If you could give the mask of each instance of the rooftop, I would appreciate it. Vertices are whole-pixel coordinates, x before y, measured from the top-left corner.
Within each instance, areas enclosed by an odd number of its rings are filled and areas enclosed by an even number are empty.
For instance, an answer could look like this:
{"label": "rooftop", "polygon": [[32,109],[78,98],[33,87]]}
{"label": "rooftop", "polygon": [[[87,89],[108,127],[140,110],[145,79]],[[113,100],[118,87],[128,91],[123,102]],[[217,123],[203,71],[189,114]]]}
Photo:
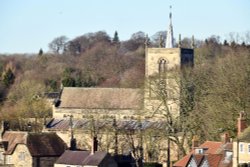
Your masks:
{"label": "rooftop", "polygon": [[70,108],[91,109],[142,109],[143,105],[143,93],[141,89],[123,88],[82,88],[71,87],[67,87],[63,88],[60,100],[61,99],[59,107],[62,108]]}
{"label": "rooftop", "polygon": [[97,151],[93,154],[92,155],[90,151],[78,151],[66,150],[60,157],[56,162],[56,164],[60,164],[75,165],[86,165],[97,166],[109,155],[107,152],[101,151]]}
{"label": "rooftop", "polygon": [[5,154],[9,155],[13,153],[18,144],[22,144],[26,145],[31,155],[31,156],[36,157],[55,156],[59,156],[63,153],[66,148],[66,145],[60,137],[54,133],[32,133],[24,132],[12,131],[9,131],[5,132],[2,138],[2,142],[8,142],[7,147],[4,153]]}
{"label": "rooftop", "polygon": [[189,161],[193,158],[195,159],[196,163],[198,166],[202,164],[205,161],[203,160],[207,160],[210,166],[211,167],[215,167],[223,165],[226,166],[229,164],[223,164],[222,160],[224,151],[227,150],[232,150],[232,143],[227,143],[211,141],[206,141],[197,148],[200,149],[198,148],[205,149],[207,150],[202,154],[195,154],[195,150],[193,150],[188,154],[178,161],[172,166],[177,167],[186,167]]}

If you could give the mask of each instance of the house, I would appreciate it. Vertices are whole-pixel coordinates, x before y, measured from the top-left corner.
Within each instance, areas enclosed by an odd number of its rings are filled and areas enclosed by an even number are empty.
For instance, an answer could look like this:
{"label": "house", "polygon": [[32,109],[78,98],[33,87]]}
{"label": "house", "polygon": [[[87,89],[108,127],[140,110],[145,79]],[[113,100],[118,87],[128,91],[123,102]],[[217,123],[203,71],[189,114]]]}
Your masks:
{"label": "house", "polygon": [[116,161],[112,158],[110,154],[104,151],[97,151],[98,147],[98,141],[96,137],[94,137],[92,142],[92,146],[91,151],[89,151],[77,150],[76,147],[70,150],[66,150],[59,158],[56,162],[54,166],[55,167],[100,167],[117,167],[117,165]]}
{"label": "house", "polygon": [[0,149],[2,150],[0,155],[1,163],[5,165],[10,165],[18,167],[52,167],[54,163],[58,158],[63,153],[66,148],[66,145],[60,137],[54,133],[32,133],[16,131],[8,131],[3,134],[1,144],[2,148]]}
{"label": "house", "polygon": [[237,167],[240,164],[250,164],[250,127],[247,127],[247,123],[246,116],[244,112],[241,112],[237,122],[238,136],[236,140],[234,140],[233,145],[233,153],[234,151],[233,158],[233,167]]}
{"label": "house", "polygon": [[54,166],[55,167],[90,167],[88,166],[95,167],[117,167],[117,163],[115,161],[111,156],[111,155],[106,152],[102,151],[97,151],[93,153],[89,151],[70,150],[66,150],[56,162]]}
{"label": "house", "polygon": [[193,143],[193,148],[191,152],[175,163],[172,165],[175,167],[226,167],[231,167],[232,165],[232,144],[233,143],[229,142],[228,134],[223,135],[224,140],[222,142],[208,141],[205,142],[199,146],[195,145],[198,143],[194,144],[195,142],[194,140]]}

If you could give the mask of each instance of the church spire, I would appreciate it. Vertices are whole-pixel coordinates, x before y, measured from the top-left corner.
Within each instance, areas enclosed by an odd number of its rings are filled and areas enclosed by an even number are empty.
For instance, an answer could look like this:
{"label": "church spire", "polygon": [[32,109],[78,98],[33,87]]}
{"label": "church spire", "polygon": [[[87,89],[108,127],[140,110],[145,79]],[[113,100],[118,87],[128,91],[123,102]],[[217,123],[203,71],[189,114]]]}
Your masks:
{"label": "church spire", "polygon": [[170,6],[170,10],[169,19],[170,19],[169,28],[167,32],[166,43],[165,47],[168,48],[173,48],[174,46],[173,32],[172,19],[172,11],[171,13],[172,6]]}

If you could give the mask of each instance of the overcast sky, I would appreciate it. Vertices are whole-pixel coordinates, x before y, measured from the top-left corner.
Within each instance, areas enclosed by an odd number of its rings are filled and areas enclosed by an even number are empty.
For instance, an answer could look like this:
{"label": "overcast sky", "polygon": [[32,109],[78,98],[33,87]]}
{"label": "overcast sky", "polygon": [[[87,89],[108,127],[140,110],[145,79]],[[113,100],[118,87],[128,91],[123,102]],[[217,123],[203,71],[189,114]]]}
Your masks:
{"label": "overcast sky", "polygon": [[212,35],[219,35],[224,40],[230,32],[244,33],[250,30],[250,0],[188,0],[0,0],[0,53],[37,53],[41,47],[46,52],[48,49],[48,43],[58,36],[65,35],[70,39],[91,32],[95,32],[101,30],[106,31],[112,38],[115,31],[117,30],[121,40],[127,40],[134,32],[142,31],[146,33],[150,36],[154,35],[158,31],[167,30],[169,22],[169,6],[172,5],[174,36],[178,39],[178,34],[182,33],[182,37],[190,37],[193,35],[199,39],[204,39]]}

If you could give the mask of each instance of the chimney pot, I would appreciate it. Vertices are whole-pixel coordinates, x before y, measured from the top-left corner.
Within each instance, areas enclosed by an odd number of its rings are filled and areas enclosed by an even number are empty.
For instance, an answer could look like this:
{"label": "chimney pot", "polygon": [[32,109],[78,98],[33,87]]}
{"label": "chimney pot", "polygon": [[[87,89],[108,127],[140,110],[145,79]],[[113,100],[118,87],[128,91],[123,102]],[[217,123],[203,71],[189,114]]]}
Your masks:
{"label": "chimney pot", "polygon": [[225,144],[231,141],[230,140],[229,134],[230,133],[226,132],[222,134],[221,137],[222,142]]}
{"label": "chimney pot", "polygon": [[199,146],[199,138],[196,134],[194,137],[193,135],[192,144],[192,150],[193,150]]}

